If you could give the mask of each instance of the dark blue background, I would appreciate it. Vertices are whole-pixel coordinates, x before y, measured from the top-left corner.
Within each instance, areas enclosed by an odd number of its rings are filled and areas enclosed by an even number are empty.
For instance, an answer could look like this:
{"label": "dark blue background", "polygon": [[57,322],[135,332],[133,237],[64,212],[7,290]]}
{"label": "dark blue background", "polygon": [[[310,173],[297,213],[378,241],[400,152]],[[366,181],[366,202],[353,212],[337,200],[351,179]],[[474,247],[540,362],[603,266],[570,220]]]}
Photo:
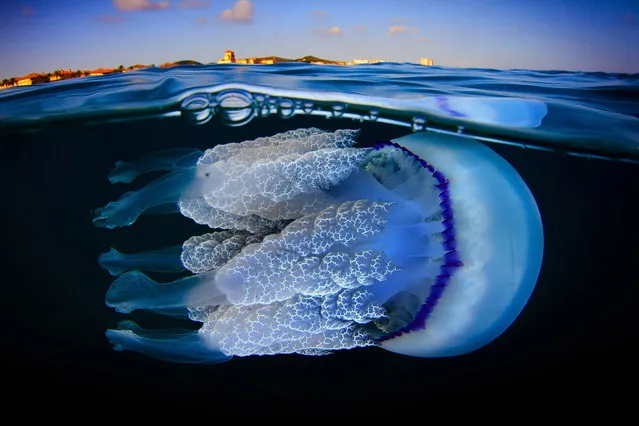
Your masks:
{"label": "dark blue background", "polygon": [[[374,348],[341,351],[323,358],[292,355],[239,358],[214,366],[172,364],[128,352],[113,352],[103,333],[125,317],[104,306],[104,296],[112,278],[98,266],[97,255],[113,246],[125,252],[153,249],[180,243],[189,236],[207,231],[178,215],[141,218],[133,227],[111,231],[93,227],[91,210],[119,197],[126,187],[108,184],[107,174],[116,160],[132,159],[163,148],[186,146],[205,148],[221,143],[245,140],[303,126],[362,128],[360,141],[370,144],[404,135],[408,130],[377,124],[307,118],[257,119],[247,126],[232,129],[214,122],[196,127],[178,120],[148,121],[103,125],[57,127],[34,133],[3,135],[0,147],[0,178],[4,185],[0,296],[3,325],[2,364],[10,373],[4,380],[13,398],[89,398],[99,401],[128,398],[139,400],[209,403],[212,410],[236,407],[249,411],[258,406],[260,415],[299,412],[383,412],[416,404],[417,408],[465,395],[488,402],[506,396],[511,398],[616,395],[625,392],[615,384],[634,367],[632,347],[636,339],[639,221],[635,202],[639,197],[639,166],[605,161],[582,159],[503,146],[491,146],[513,164],[529,185],[538,202],[544,223],[546,246],[541,276],[530,302],[513,326],[493,343],[469,355],[446,359],[423,359],[407,357]],[[146,327],[169,326],[178,322],[136,312],[131,317]]]}

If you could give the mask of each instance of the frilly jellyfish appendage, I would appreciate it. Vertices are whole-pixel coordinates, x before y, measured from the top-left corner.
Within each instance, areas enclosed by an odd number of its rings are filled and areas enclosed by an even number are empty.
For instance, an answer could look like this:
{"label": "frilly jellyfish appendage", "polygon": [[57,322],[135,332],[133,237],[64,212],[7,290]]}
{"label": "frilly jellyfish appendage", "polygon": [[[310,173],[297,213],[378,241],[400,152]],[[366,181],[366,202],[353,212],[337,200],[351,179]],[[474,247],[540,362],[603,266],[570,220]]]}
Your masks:
{"label": "frilly jellyfish appendage", "polygon": [[[103,267],[117,277],[107,293],[106,304],[125,314],[140,308],[168,315],[184,314],[202,325],[197,331],[145,330],[128,320],[106,334],[118,350],[129,349],[169,361],[215,363],[237,356],[292,353],[320,355],[339,349],[374,346],[403,354],[422,357],[451,356],[470,352],[491,342],[512,324],[529,299],[539,274],[543,252],[543,230],[539,212],[531,192],[512,166],[486,146],[467,138],[417,133],[369,148],[354,148],[357,131],[339,130],[333,133],[314,129],[301,129],[251,141],[216,146],[195,159],[191,151],[166,151],[128,165],[125,181],[147,170],[171,170],[165,176],[97,211],[95,225],[111,228],[131,225],[141,214],[177,211],[214,231],[189,238],[181,247],[124,256],[113,249],[99,258]],[[173,272],[182,269],[193,273],[169,283],[158,283],[140,271]]]}

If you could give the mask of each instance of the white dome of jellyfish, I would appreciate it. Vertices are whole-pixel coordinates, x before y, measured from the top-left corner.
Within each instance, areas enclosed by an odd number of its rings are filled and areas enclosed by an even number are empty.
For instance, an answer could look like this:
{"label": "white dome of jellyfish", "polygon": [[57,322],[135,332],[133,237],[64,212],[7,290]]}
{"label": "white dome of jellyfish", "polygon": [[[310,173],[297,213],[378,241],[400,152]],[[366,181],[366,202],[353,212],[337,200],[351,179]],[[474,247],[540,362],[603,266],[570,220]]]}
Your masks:
{"label": "white dome of jellyfish", "polygon": [[[193,150],[165,150],[134,163],[117,163],[109,178],[113,182],[129,182],[147,171],[168,170],[166,174],[137,191],[132,192],[96,211],[95,225],[108,228],[131,225],[143,213],[177,212],[212,229],[210,233],[191,237],[180,246],[133,254],[123,254],[114,249],[100,256],[100,265],[117,277],[106,294],[106,304],[124,314],[140,309],[171,315],[181,311],[201,326],[196,330],[146,330],[127,320],[106,333],[116,350],[130,350],[174,362],[218,363],[236,356],[288,354],[323,355],[337,350],[372,346],[416,357],[437,357],[464,354],[488,344],[510,326],[527,303],[539,275],[543,253],[543,229],[538,207],[528,187],[512,166],[485,145],[467,138],[418,132],[371,148],[355,148],[357,130],[328,131],[300,129],[254,140],[215,146],[203,153]],[[172,282],[156,283],[145,272],[181,272],[188,275]]]}

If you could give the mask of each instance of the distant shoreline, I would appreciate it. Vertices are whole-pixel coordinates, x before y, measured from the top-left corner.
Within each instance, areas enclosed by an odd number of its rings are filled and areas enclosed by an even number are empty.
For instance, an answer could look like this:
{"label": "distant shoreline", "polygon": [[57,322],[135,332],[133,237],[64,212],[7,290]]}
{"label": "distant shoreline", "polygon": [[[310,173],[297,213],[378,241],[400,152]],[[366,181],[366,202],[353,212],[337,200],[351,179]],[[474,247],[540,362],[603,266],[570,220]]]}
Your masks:
{"label": "distant shoreline", "polygon": [[[3,79],[0,85],[0,89],[21,86],[28,86],[38,84],[43,84],[55,81],[126,72],[142,69],[156,67],[155,64],[146,65],[136,64],[128,67],[120,66],[116,68],[100,68],[92,70],[57,70],[47,73],[31,73],[24,76],[14,77]],[[328,60],[308,55],[300,58],[294,59],[273,56],[257,57],[227,61],[222,60],[205,64],[191,60],[186,60],[164,63],[158,66],[160,68],[168,68],[185,65],[198,65],[235,64],[259,64],[264,65],[280,63],[292,63],[290,62],[330,65],[340,65],[345,66],[350,65],[379,63],[385,61],[379,60],[355,60],[351,62]]]}

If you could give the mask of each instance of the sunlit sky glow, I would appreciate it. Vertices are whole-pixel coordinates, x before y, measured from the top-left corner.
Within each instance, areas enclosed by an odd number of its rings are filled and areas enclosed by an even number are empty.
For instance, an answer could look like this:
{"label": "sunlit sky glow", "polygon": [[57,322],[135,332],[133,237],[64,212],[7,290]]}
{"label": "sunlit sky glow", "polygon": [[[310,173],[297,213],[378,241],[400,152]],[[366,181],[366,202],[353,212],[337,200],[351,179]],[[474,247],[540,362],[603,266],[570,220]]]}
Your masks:
{"label": "sunlit sky glow", "polygon": [[205,63],[218,61],[225,49],[234,49],[238,58],[273,55],[294,58],[311,54],[325,59],[350,60],[356,58],[381,59],[397,62],[419,62],[420,57],[431,57],[437,65],[457,67],[552,69],[639,73],[639,0],[310,0],[42,0],[3,0],[0,14],[0,34],[2,38],[0,58],[0,78],[24,75],[31,72],[48,72],[58,69],[88,69],[168,62],[190,59]]}

